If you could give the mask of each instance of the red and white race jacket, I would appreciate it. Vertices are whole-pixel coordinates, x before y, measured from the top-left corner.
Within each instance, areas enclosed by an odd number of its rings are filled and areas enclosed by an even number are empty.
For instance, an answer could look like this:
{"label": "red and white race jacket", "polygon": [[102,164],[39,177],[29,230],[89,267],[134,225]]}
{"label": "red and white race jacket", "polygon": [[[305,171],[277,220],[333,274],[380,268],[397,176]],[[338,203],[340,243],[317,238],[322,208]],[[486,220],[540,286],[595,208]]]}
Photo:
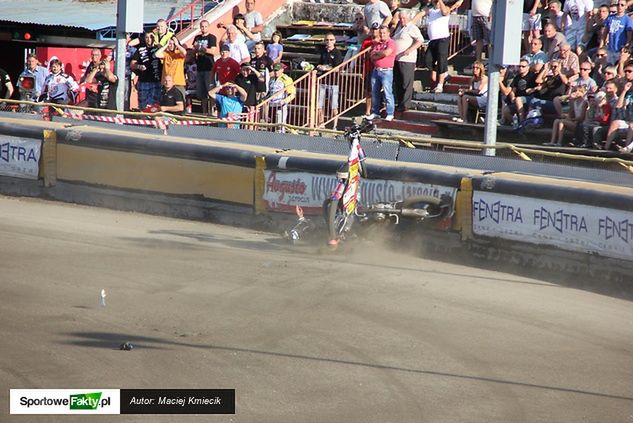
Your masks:
{"label": "red and white race jacket", "polygon": [[79,89],[79,86],[75,80],[69,75],[61,72],[57,74],[50,73],[45,80],[44,85],[43,93],[47,95],[47,99],[52,102],[59,103],[68,103],[74,101],[76,94]]}

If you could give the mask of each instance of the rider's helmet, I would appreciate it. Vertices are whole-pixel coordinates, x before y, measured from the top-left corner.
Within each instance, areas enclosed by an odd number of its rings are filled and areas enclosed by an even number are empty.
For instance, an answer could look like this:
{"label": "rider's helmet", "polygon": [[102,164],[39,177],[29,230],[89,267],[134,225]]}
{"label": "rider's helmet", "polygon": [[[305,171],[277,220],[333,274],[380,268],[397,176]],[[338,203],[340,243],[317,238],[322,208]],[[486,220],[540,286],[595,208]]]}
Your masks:
{"label": "rider's helmet", "polygon": [[348,179],[349,175],[349,166],[346,162],[338,168],[336,173],[337,177],[337,179],[344,179],[344,180]]}

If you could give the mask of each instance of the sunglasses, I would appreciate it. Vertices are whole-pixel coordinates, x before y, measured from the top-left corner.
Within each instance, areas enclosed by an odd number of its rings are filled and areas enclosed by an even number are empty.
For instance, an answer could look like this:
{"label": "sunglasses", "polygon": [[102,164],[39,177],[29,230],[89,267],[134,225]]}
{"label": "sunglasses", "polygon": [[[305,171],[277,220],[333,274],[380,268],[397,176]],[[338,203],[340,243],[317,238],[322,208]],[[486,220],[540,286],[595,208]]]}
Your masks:
{"label": "sunglasses", "polygon": [[529,66],[527,65],[519,65],[519,68],[526,68]]}

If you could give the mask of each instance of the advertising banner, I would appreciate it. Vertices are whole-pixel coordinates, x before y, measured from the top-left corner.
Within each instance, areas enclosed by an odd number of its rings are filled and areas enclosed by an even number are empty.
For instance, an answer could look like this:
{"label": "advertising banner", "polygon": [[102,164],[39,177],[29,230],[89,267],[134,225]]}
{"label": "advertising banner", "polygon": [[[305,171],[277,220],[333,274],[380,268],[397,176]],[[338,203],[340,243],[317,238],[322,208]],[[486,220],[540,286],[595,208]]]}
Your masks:
{"label": "advertising banner", "polygon": [[0,175],[30,179],[37,179],[39,172],[39,162],[41,154],[41,140],[32,139],[7,136],[2,136],[0,139]]}
{"label": "advertising banner", "polygon": [[[297,205],[302,207],[305,214],[320,214],[323,203],[329,196],[336,186],[337,181],[335,175],[330,175],[302,172],[285,172],[273,170],[265,170],[265,187],[263,197],[268,210],[280,212],[294,212]],[[438,198],[443,194],[447,194],[454,198],[457,188],[414,182],[405,182],[393,180],[362,179],[360,186],[360,203],[369,204],[398,201],[415,196],[432,196]]]}
{"label": "advertising banner", "polygon": [[633,212],[569,203],[488,192],[474,191],[473,196],[473,232],[478,235],[501,238],[537,244],[551,245],[565,250],[594,253],[605,256],[633,261]]}

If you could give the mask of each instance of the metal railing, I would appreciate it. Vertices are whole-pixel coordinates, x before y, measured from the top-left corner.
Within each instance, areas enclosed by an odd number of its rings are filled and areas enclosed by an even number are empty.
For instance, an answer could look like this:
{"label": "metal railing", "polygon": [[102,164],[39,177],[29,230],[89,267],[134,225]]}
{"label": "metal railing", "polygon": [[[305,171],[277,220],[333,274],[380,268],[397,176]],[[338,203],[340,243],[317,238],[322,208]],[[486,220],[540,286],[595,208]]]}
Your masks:
{"label": "metal railing", "polygon": [[212,6],[211,8],[219,3],[216,1],[194,0],[188,5],[182,8],[182,9],[166,20],[167,25],[177,34],[190,27],[208,11],[205,8],[205,2],[207,7]]}

